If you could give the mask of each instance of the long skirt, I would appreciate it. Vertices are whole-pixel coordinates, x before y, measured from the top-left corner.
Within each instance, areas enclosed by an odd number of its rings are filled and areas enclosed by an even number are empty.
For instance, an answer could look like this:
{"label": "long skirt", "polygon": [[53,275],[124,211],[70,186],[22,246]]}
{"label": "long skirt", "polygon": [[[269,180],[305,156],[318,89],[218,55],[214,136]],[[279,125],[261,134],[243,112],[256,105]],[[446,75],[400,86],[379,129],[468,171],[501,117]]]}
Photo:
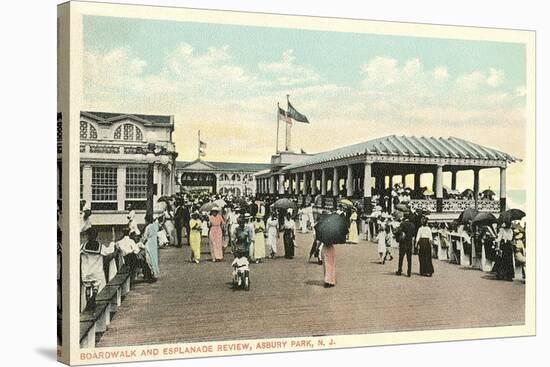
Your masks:
{"label": "long skirt", "polygon": [[269,235],[268,233],[267,242],[269,248],[270,254],[276,254],[277,252],[277,235],[275,234]]}
{"label": "long skirt", "polygon": [[513,265],[513,252],[512,243],[506,242],[501,244],[502,255],[497,257],[495,264],[494,269],[496,273],[497,279],[512,280],[515,275],[515,271]]}
{"label": "long skirt", "polygon": [[332,285],[336,285],[335,263],[335,259],[336,251],[334,245],[324,245],[322,248],[324,271],[324,282]]}
{"label": "long skirt", "polygon": [[177,241],[176,228],[172,220],[166,220],[164,224],[164,228],[170,245],[173,246],[177,245]]}
{"label": "long skirt", "polygon": [[259,260],[265,258],[266,254],[265,249],[265,243],[264,234],[265,233],[261,232],[260,233],[256,233],[254,236],[254,258],[255,260]]}
{"label": "long skirt", "polygon": [[300,219],[301,233],[308,233],[307,222],[307,218],[309,218],[305,215],[303,213]]}
{"label": "long skirt", "polygon": [[149,263],[151,267],[152,274],[154,278],[159,278],[160,274],[159,254],[158,243],[158,242],[153,239],[149,239],[146,244],[146,251],[147,255],[149,258]]}
{"label": "long skirt", "polygon": [[201,240],[201,232],[196,230],[192,230],[190,236],[190,246],[192,251],[192,255],[193,259],[200,260]]}
{"label": "long skirt", "polygon": [[221,226],[212,226],[210,229],[209,239],[211,255],[212,259],[219,260],[223,260],[223,245],[224,247],[223,238],[223,234]]}
{"label": "long skirt", "polygon": [[421,238],[419,241],[419,250],[418,254],[419,258],[420,271],[419,271],[421,275],[432,275],[434,272],[432,261],[432,251],[429,239],[425,238]]}
{"label": "long skirt", "polygon": [[285,230],[283,236],[284,245],[285,253],[285,258],[292,258],[294,255],[294,242],[293,235],[291,230]]}
{"label": "long skirt", "polygon": [[358,241],[358,232],[357,225],[356,221],[352,221],[349,227],[348,238],[349,242],[353,243],[357,243]]}

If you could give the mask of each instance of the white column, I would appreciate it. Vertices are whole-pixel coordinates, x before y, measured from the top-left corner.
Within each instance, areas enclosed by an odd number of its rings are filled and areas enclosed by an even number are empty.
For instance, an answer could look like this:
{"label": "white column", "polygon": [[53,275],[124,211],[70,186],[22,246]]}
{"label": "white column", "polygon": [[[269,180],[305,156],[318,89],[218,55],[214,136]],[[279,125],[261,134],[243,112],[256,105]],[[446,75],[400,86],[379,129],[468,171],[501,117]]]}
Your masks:
{"label": "white column", "polygon": [[271,194],[275,194],[275,177],[273,174],[271,177],[270,175],[269,189],[269,193]]}
{"label": "white column", "polygon": [[126,186],[125,188],[126,180],[126,167],[124,166],[118,166],[117,169],[117,208],[120,212],[121,211],[126,209],[124,205],[125,200],[126,196]]}
{"label": "white column", "polygon": [[372,164],[369,162],[364,164],[364,178],[363,185],[364,197],[367,198],[371,198],[372,196],[371,180],[372,174]]}
{"label": "white column", "polygon": [[305,195],[307,194],[307,177],[306,172],[304,172],[302,173],[303,177],[302,194]]}
{"label": "white column", "polygon": [[154,165],[153,174],[153,182],[154,186],[156,183],[156,190],[154,190],[153,195],[153,205],[154,211],[158,209],[158,205],[157,200],[161,194],[160,189],[161,191],[161,181],[160,177],[161,175],[159,171],[160,171],[160,166],[157,164]]}
{"label": "white column", "polygon": [[456,170],[452,170],[451,173],[451,188],[452,190],[456,190],[457,184],[457,172]]}
{"label": "white column", "polygon": [[322,169],[321,172],[321,195],[326,196],[327,186],[326,169]]}
{"label": "white column", "polygon": [[315,171],[312,171],[311,180],[311,191],[312,195],[316,195],[317,193],[316,176]]}
{"label": "white column", "polygon": [[417,190],[420,188],[421,182],[421,173],[417,172],[415,172],[414,175],[414,189]]}
{"label": "white column", "polygon": [[294,180],[292,174],[289,174],[288,177],[288,192],[290,196],[293,192],[293,182]]}
{"label": "white column", "polygon": [[439,199],[443,198],[443,183],[442,185],[443,177],[443,167],[440,165],[438,165],[436,170],[435,181],[436,190],[435,192],[436,198],[440,198]]}
{"label": "white column", "polygon": [[474,169],[474,182],[473,186],[475,205],[476,210],[478,207],[479,188],[479,169]]}
{"label": "white column", "polygon": [[284,194],[285,190],[284,185],[285,178],[283,174],[279,174],[279,193],[280,195]]}
{"label": "white column", "polygon": [[505,211],[506,209],[506,167],[501,167],[500,170],[500,190],[499,194],[500,198],[500,211]]}
{"label": "white column", "polygon": [[339,182],[338,171],[338,167],[334,167],[333,171],[333,175],[332,186],[333,196],[338,196],[339,190]]}
{"label": "white column", "polygon": [[353,176],[352,167],[351,165],[347,165],[347,178],[346,182],[347,196],[350,197],[353,195]]}
{"label": "white column", "polygon": [[83,180],[83,193],[82,198],[86,201],[86,205],[89,209],[91,207],[92,195],[92,166],[88,164],[87,164],[83,166],[83,174],[82,172]]}

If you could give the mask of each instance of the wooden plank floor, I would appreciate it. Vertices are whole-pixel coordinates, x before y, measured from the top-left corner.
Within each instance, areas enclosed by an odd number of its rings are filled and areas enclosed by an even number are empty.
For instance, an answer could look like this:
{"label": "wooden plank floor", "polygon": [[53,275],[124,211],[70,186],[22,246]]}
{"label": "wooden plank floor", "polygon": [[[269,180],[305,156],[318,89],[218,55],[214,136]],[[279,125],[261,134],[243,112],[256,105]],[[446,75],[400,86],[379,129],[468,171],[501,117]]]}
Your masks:
{"label": "wooden plank floor", "polygon": [[[524,324],[524,285],[518,282],[495,281],[491,275],[479,271],[465,269],[434,259],[435,275],[431,278],[419,277],[417,257],[413,255],[413,277],[395,276],[397,265],[397,251],[393,252],[395,259],[383,265],[377,263],[376,245],[368,242],[338,246],[336,258],[337,286],[329,289],[323,288],[323,267],[306,261],[312,239],[312,234],[298,234],[296,256],[293,260],[281,258],[267,259],[264,263],[251,265],[251,292],[233,291],[230,286],[232,256],[228,254],[224,263],[211,263],[207,243],[203,239],[201,264],[190,263],[190,247],[161,249],[161,279],[155,284],[138,283],[133,288],[114,317],[108,330],[98,342],[99,347],[181,342],[213,341],[248,338],[305,336],[492,326]],[[282,253],[282,236],[278,247]]]}

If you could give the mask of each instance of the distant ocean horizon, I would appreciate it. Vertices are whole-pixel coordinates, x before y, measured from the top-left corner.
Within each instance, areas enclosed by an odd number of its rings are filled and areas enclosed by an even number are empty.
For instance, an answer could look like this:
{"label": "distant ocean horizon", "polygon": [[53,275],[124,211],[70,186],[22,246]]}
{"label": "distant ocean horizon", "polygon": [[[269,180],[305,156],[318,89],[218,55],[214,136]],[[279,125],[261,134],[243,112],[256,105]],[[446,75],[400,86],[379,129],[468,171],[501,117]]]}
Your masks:
{"label": "distant ocean horizon", "polygon": [[[507,190],[507,207],[510,208],[515,208],[525,210],[526,202],[526,190]],[[496,196],[498,199],[499,195],[499,191],[495,190]]]}

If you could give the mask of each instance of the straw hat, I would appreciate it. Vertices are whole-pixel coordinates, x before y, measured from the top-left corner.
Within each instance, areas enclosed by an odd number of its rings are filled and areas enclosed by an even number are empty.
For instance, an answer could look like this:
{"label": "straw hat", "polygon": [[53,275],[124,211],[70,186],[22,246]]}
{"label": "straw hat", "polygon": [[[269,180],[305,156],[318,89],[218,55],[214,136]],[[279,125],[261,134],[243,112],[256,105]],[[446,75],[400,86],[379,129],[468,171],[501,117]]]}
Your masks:
{"label": "straw hat", "polygon": [[218,211],[219,213],[220,209],[218,206],[213,206],[215,207],[212,207],[211,211]]}
{"label": "straw hat", "polygon": [[255,218],[260,219],[264,218],[263,217],[261,213],[257,213],[255,217]]}

